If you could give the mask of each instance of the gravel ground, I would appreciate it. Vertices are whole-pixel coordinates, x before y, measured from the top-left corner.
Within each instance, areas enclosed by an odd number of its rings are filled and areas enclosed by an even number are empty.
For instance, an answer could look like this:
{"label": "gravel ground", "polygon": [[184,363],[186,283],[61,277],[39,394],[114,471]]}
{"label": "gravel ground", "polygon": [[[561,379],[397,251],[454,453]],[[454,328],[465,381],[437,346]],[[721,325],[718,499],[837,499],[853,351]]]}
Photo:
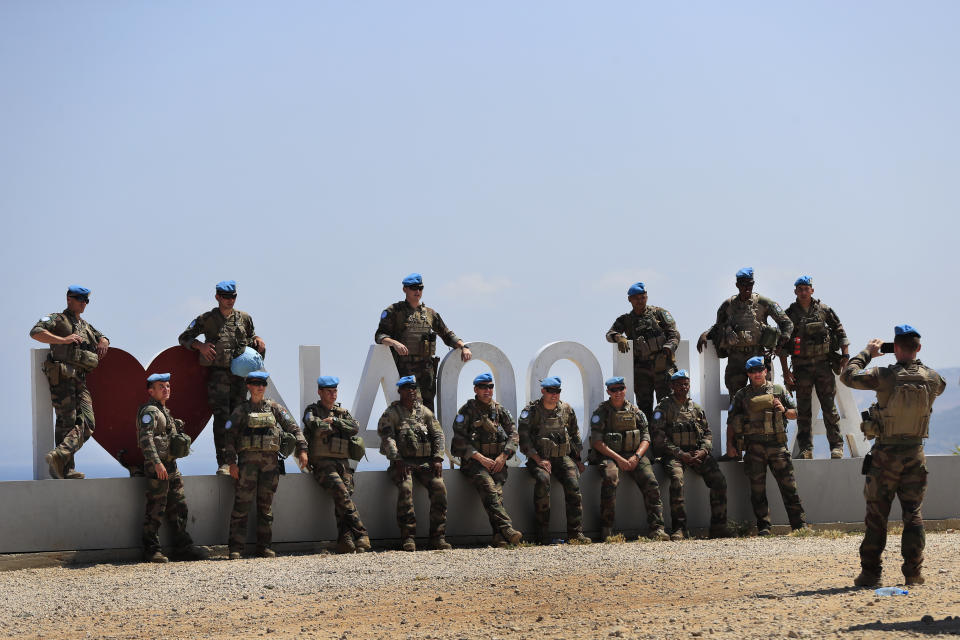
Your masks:
{"label": "gravel ground", "polygon": [[[352,556],[289,555],[271,559],[224,560],[156,565],[136,563],[19,570],[0,573],[0,636],[15,638],[235,638],[266,636],[277,638],[691,638],[771,638],[794,637],[893,638],[960,634],[960,536],[956,533],[928,534],[925,585],[911,588],[908,597],[878,597],[870,590],[850,587],[858,569],[859,535],[837,534],[669,543],[634,542],[574,546],[524,547],[508,550],[477,548],[410,554],[392,550]],[[886,555],[885,585],[902,583],[899,567],[899,540],[892,536]]]}

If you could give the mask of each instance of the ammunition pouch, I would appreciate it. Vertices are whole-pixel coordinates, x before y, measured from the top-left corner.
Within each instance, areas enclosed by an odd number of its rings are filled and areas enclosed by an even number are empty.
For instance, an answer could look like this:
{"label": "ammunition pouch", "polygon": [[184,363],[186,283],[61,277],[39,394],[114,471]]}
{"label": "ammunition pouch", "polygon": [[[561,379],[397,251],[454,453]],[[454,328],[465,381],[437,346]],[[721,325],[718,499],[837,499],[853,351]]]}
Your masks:
{"label": "ammunition pouch", "polygon": [[280,437],[271,430],[265,433],[258,432],[258,431],[249,430],[240,436],[238,444],[238,452],[252,451],[263,452],[280,452]]}
{"label": "ammunition pouch", "polygon": [[645,360],[651,359],[658,354],[666,343],[666,338],[663,334],[650,337],[642,337],[634,339],[633,342],[635,357]]}
{"label": "ammunition pouch", "polygon": [[432,454],[431,442],[430,444],[427,433],[409,426],[401,431],[397,443],[398,447],[398,451],[402,457],[409,458],[430,457]]}
{"label": "ammunition pouch", "polygon": [[539,454],[543,458],[556,458],[566,456],[570,454],[571,448],[570,443],[566,441],[562,443],[558,443],[547,437],[542,437],[538,439],[536,448]]}
{"label": "ammunition pouch", "polygon": [[781,337],[781,330],[777,327],[767,325],[763,325],[760,332],[758,343],[762,348],[773,349],[779,344]]}
{"label": "ammunition pouch", "polygon": [[321,430],[319,429],[314,432],[310,448],[310,456],[314,461],[324,458],[347,458],[349,453],[349,440],[338,437],[335,430]]}
{"label": "ammunition pouch", "polygon": [[51,359],[56,362],[72,366],[84,372],[89,372],[98,366],[99,362],[99,358],[93,348],[87,345],[68,344],[70,345],[53,345],[51,348]]}
{"label": "ammunition pouch", "polygon": [[170,457],[175,459],[179,458],[183,458],[189,455],[190,451],[190,447],[192,440],[189,435],[182,433],[176,433],[169,437],[169,453]]}
{"label": "ammunition pouch", "polygon": [[748,399],[748,420],[744,423],[743,435],[758,437],[765,439],[775,439],[779,442],[786,442],[786,436],[785,425],[782,413],[775,409],[773,402],[774,398],[773,394],[764,394]]}
{"label": "ammunition pouch", "polygon": [[366,453],[365,444],[362,438],[357,435],[349,437],[348,446],[348,457],[353,460],[358,461],[364,457]]}
{"label": "ammunition pouch", "polygon": [[694,447],[698,444],[700,434],[695,425],[688,423],[676,423],[670,433],[670,438],[674,445],[684,449]]}
{"label": "ammunition pouch", "polygon": [[639,448],[641,441],[641,432],[635,429],[633,430],[618,432],[605,432],[603,435],[603,441],[610,449],[619,454],[626,453],[633,454]]}
{"label": "ammunition pouch", "polygon": [[878,437],[881,432],[881,426],[879,422],[879,413],[875,402],[868,410],[861,412],[861,420],[860,428],[862,432],[867,439],[873,439]]}
{"label": "ammunition pouch", "polygon": [[505,443],[497,442],[491,442],[489,443],[481,443],[476,447],[480,452],[480,453],[489,458],[496,458],[505,450]]}
{"label": "ammunition pouch", "polygon": [[297,439],[293,434],[283,431],[280,434],[278,452],[281,457],[285,458],[293,454],[296,449],[297,443]]}

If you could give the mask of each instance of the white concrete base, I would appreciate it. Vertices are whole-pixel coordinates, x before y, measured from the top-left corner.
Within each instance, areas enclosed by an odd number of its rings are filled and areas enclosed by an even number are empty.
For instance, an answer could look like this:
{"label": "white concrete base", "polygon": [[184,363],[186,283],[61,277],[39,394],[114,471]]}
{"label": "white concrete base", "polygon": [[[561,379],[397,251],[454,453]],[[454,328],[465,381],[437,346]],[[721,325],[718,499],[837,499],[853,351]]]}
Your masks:
{"label": "white concrete base", "polygon": [[[79,480],[55,480],[0,482],[0,504],[4,505],[4,518],[0,520],[0,553],[139,548],[144,505],[144,480],[137,478]],[[794,462],[803,505],[810,523],[861,522],[864,516],[862,459],[802,460]],[[336,533],[332,501],[308,474],[292,473],[282,477],[274,503],[274,541],[280,543],[311,542],[335,539]],[[233,497],[233,483],[227,476],[187,476],[184,483],[191,520],[188,529],[199,545],[225,544]],[[374,540],[392,540],[399,537],[395,516],[396,490],[383,470],[357,473],[355,499],[364,522]],[[448,538],[465,542],[489,537],[491,530],[477,494],[458,469],[443,471],[448,493]],[[954,489],[960,482],[960,456],[929,456],[929,484],[922,513],[931,520],[960,517]],[[533,531],[533,482],[525,468],[512,469],[505,490],[505,504],[518,528],[530,535]],[[645,513],[638,487],[628,478],[620,482],[616,528],[632,536],[647,530]],[[729,519],[753,522],[748,486],[740,463],[720,463],[728,482]],[[709,525],[708,491],[699,476],[688,472],[684,483],[689,527],[703,528]],[[587,535],[599,532],[599,473],[590,467],[581,479],[584,508],[584,524]],[[562,538],[566,531],[562,488],[554,481],[551,530]],[[768,473],[767,488],[774,524],[788,523],[775,482]],[[425,489],[414,489],[420,537],[428,534],[428,505]],[[666,518],[669,527],[669,494],[661,468],[657,467]],[[255,515],[250,516],[250,542],[254,541]],[[893,506],[891,520],[900,518],[899,505]]]}

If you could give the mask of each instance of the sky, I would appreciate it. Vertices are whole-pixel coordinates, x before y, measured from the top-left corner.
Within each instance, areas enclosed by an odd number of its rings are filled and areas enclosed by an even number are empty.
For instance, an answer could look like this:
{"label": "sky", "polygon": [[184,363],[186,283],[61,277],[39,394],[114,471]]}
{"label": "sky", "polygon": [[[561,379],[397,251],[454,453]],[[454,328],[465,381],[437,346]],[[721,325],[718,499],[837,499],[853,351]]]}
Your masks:
{"label": "sky", "polygon": [[[818,297],[838,311],[856,350],[904,321],[921,329],[924,361],[934,367],[960,365],[960,346],[954,338],[959,299],[938,286],[954,279],[958,158],[957,3],[877,3],[427,2],[0,2],[0,208],[6,240],[0,263],[6,278],[0,344],[9,357],[0,372],[0,401],[5,408],[0,480],[31,478],[30,328],[40,316],[63,309],[66,285],[78,282],[94,291],[85,318],[144,363],[173,343],[192,318],[212,307],[215,282],[237,279],[239,308],[251,313],[268,346],[267,367],[284,396],[296,403],[299,344],[323,347],[323,372],[341,377],[341,402],[350,407],[381,309],[402,297],[400,280],[413,270],[425,275],[425,299],[462,338],[494,343],[510,357],[520,383],[537,348],[558,339],[581,341],[612,371],[605,331],[627,309],[626,290],[636,280],[647,283],[650,303],[670,309],[685,340],[709,328],[740,267],[755,267],[756,291],[788,305],[797,276],[811,274]],[[212,443],[198,457],[195,473],[212,472]],[[78,455],[78,469],[96,467],[96,446]],[[575,375],[565,362],[556,372]]]}

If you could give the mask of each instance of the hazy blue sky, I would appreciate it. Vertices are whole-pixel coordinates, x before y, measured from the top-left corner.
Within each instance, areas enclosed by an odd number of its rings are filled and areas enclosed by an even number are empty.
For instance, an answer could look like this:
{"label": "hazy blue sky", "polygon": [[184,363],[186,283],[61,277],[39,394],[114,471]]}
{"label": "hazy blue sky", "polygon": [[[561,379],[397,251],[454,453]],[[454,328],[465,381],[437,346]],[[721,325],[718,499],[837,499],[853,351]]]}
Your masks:
{"label": "hazy blue sky", "polygon": [[[381,309],[401,297],[400,279],[411,270],[425,274],[425,298],[464,339],[492,341],[509,355],[520,379],[537,347],[555,339],[573,339],[588,345],[610,372],[606,328],[625,310],[628,284],[644,279],[652,303],[670,309],[688,340],[708,327],[742,265],[757,269],[757,291],[787,304],[795,277],[810,273],[818,296],[837,310],[858,350],[874,335],[889,336],[895,323],[911,322],[923,332],[925,361],[937,367],[960,364],[956,334],[957,296],[938,287],[956,279],[958,120],[958,5],[953,2],[794,3],[330,2],[9,2],[0,3],[0,203],[6,240],[0,263],[6,278],[0,336],[8,364],[0,372],[0,401],[5,409],[0,479],[30,477],[29,329],[40,316],[63,308],[65,287],[76,281],[94,290],[86,318],[143,362],[173,343],[190,320],[213,305],[213,283],[230,277],[239,281],[238,307],[251,313],[269,348],[267,366],[285,396],[296,404],[298,344],[324,346],[324,372],[342,377],[341,398],[349,407]],[[78,457],[81,471],[97,456],[91,446]]]}

